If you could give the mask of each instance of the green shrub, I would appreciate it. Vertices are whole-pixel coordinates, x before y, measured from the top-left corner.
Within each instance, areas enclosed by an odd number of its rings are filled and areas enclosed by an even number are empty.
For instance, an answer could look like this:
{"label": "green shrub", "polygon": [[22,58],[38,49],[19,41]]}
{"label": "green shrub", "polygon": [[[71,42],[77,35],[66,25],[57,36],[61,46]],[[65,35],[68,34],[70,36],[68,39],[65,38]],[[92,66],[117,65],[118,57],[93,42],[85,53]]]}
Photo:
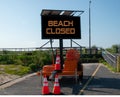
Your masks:
{"label": "green shrub", "polygon": [[102,58],[101,54],[84,54],[80,57],[80,61],[83,63],[94,63],[99,62],[99,59]]}
{"label": "green shrub", "polygon": [[44,65],[53,63],[52,62],[52,57],[50,56],[52,56],[51,52],[46,50],[47,51],[34,51],[33,54],[33,63],[36,64],[40,64],[40,68],[41,67]]}
{"label": "green shrub", "polygon": [[31,71],[35,72],[39,70],[40,69],[40,65],[39,64],[35,64],[33,63],[29,65],[29,66],[31,70]]}
{"label": "green shrub", "polygon": [[23,62],[19,59],[15,59],[14,63],[15,62],[14,64],[17,65],[23,65]]}
{"label": "green shrub", "polygon": [[[42,68],[44,64],[45,65],[48,64],[52,64],[52,51],[48,50],[42,50],[38,51],[31,51],[30,53],[26,51],[20,52],[14,52],[14,51],[12,52],[4,51],[4,54],[2,55],[0,55],[0,64],[12,64],[26,66],[30,67],[32,71],[36,71],[38,68]],[[35,64],[39,64],[40,65],[35,65]]]}

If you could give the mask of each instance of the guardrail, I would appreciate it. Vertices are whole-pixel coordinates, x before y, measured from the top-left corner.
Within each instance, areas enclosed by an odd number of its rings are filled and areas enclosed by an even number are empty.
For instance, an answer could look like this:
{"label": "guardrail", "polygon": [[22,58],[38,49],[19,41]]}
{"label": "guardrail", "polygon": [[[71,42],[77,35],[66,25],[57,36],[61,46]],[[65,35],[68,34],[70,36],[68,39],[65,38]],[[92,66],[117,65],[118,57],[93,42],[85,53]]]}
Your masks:
{"label": "guardrail", "polygon": [[103,52],[102,50],[102,55],[105,60],[112,66],[116,68],[117,66],[117,56],[116,56],[105,50]]}

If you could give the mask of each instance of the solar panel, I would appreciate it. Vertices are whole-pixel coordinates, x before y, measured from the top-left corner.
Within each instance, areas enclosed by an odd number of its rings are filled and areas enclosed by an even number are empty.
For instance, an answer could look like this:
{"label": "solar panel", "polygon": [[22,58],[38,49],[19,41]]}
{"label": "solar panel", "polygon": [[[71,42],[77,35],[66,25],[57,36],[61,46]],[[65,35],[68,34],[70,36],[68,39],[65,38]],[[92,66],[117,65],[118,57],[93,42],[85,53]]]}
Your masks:
{"label": "solar panel", "polygon": [[69,16],[75,11],[63,11],[65,12],[61,15],[65,15]]}
{"label": "solar panel", "polygon": [[51,10],[43,9],[41,13],[41,15],[60,15],[69,16],[73,16],[77,15],[77,16],[81,15],[84,11],[76,10]]}

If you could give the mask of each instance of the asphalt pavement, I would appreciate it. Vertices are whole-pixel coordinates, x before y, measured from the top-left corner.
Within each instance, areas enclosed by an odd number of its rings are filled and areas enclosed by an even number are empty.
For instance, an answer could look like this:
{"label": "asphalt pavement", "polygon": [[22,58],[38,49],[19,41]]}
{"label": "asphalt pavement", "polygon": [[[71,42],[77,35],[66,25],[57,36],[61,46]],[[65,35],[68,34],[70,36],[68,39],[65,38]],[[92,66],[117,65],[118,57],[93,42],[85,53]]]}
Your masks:
{"label": "asphalt pavement", "polygon": [[[88,64],[83,64],[84,68],[84,75],[82,84],[78,83],[77,85],[75,82],[75,77],[63,77],[60,79],[59,80],[61,91],[63,95],[78,95],[80,94],[80,90],[84,87],[85,87],[83,91],[82,95],[118,95],[120,94],[119,89],[120,91],[120,74],[113,73],[111,72],[105,67],[101,64],[95,63],[90,63]],[[27,77],[22,80],[21,80],[14,84],[4,88],[0,88],[0,95],[41,95],[42,84],[41,80],[42,81],[41,77],[34,74],[34,75]],[[49,81],[49,88],[52,93],[54,83],[53,81]],[[86,86],[86,84],[91,77],[92,75],[93,76],[91,80],[90,81]],[[100,65],[100,68],[96,71],[96,68]],[[95,73],[94,77],[93,74],[95,71],[97,72]]]}
{"label": "asphalt pavement", "polygon": [[109,70],[103,65],[102,65],[96,74],[93,79],[87,87],[84,92],[84,95],[120,95],[120,73],[114,73]]}

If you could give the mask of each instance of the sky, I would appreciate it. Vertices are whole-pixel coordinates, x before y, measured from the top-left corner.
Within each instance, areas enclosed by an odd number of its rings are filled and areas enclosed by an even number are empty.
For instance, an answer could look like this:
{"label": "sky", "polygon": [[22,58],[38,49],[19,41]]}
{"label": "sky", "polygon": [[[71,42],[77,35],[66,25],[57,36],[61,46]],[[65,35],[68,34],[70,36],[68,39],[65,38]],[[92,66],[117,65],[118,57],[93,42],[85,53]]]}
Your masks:
{"label": "sky", "polygon": [[[84,12],[81,16],[81,39],[73,39],[82,46],[89,47],[89,0],[0,0],[0,48],[24,48],[35,47],[39,47],[44,44],[50,40],[45,39],[41,39],[41,13],[42,9],[46,9],[65,10],[83,10]],[[115,44],[120,44],[120,10],[119,12],[120,6],[120,0],[91,0],[91,46],[95,45],[98,47],[106,48],[110,47]],[[64,44],[62,45],[70,47],[70,40],[63,40]],[[54,40],[54,46],[59,46],[59,40]],[[74,44],[72,45],[76,46],[78,45]],[[50,44],[46,45],[49,46],[49,45]]]}

